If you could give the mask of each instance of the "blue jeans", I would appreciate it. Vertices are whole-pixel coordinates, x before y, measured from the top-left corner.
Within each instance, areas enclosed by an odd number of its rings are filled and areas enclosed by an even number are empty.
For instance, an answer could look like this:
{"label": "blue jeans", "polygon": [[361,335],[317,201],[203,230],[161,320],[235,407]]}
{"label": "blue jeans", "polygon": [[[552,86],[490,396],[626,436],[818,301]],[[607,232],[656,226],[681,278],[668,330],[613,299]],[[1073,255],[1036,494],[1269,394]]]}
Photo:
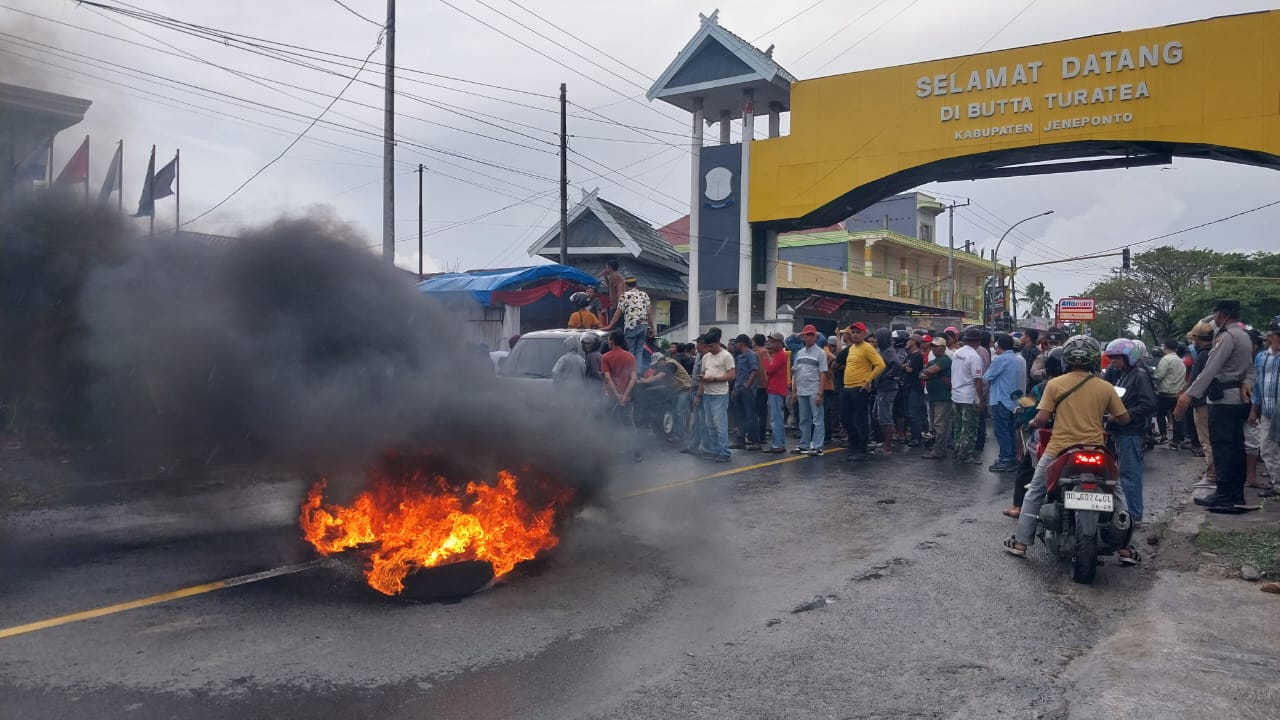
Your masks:
{"label": "blue jeans", "polygon": [[[1034,543],[1040,510],[1047,496],[1046,484],[1047,470],[1057,456],[1045,453],[1036,467],[1030,483],[1022,502],[1020,514],[1014,535],[1015,541],[1029,547]],[[1114,495],[1114,511],[1128,511],[1127,494],[1124,487],[1125,483],[1121,482]]]}
{"label": "blue jeans", "polygon": [[715,395],[704,394],[702,400],[704,410],[706,414],[705,421],[707,425],[706,431],[710,447],[708,448],[711,453],[721,457],[726,457],[730,456],[728,433],[728,416],[729,394]]}
{"label": "blue jeans", "polygon": [[1143,435],[1114,435],[1119,468],[1120,482],[1123,488],[1132,522],[1142,522],[1144,509],[1143,498],[1143,471],[1144,439]]}
{"label": "blue jeans", "polygon": [[735,392],[732,396],[738,425],[737,429],[739,436],[750,444],[757,445],[762,442],[755,407],[755,394],[752,388]]}
{"label": "blue jeans", "polygon": [[804,448],[821,449],[825,439],[825,426],[823,408],[817,404],[822,395],[811,395],[807,396],[798,396],[797,401],[799,416],[799,427],[801,435],[799,447]]}
{"label": "blue jeans", "polygon": [[675,440],[679,441],[683,441],[689,436],[689,421],[691,405],[691,397],[689,392],[685,391],[679,393],[676,398],[675,419]]}
{"label": "blue jeans", "polygon": [[636,368],[638,376],[642,376],[647,369],[644,357],[644,346],[648,336],[648,326],[643,324],[631,329],[625,330],[626,341],[628,349],[634,356],[636,360]]}
{"label": "blue jeans", "polygon": [[994,434],[999,447],[999,457],[997,462],[1004,464],[1013,464],[1016,457],[1016,449],[1014,433],[1014,416],[1012,410],[999,402],[991,406]]}
{"label": "blue jeans", "polygon": [[687,448],[694,453],[707,452],[709,444],[706,437],[705,407],[699,402],[696,406],[692,403],[696,397],[692,391],[687,396],[691,415]]}
{"label": "blue jeans", "polygon": [[785,433],[784,422],[786,395],[768,394],[769,417],[771,428],[771,447],[775,449],[782,449],[784,445]]}

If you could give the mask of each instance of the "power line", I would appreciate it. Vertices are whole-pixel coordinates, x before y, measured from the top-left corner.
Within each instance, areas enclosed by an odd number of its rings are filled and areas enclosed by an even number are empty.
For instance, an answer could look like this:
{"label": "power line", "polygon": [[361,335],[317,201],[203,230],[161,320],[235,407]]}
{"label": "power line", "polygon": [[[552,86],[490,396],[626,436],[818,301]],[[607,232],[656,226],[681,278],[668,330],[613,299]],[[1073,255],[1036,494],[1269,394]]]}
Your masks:
{"label": "power line", "polygon": [[794,20],[814,9],[825,2],[827,0],[817,0],[815,2],[761,33],[750,41],[753,45],[762,38],[788,24]]}
{"label": "power line", "polygon": [[893,15],[875,28],[820,66],[814,70],[815,74],[828,66],[861,44],[881,30],[888,24],[895,20],[919,2],[919,0],[911,0]]}
{"label": "power line", "polygon": [[798,63],[818,49],[841,34],[855,23],[872,12],[885,4],[889,0],[879,0],[879,1],[841,27],[821,41],[815,44],[808,50],[795,59],[793,62]]}
{"label": "power line", "polygon": [[385,28],[384,24],[373,20],[355,10],[340,0],[334,0],[332,1],[341,7],[351,14],[364,21],[380,28]]}
{"label": "power line", "polygon": [[583,78],[607,90],[623,97],[645,109],[656,112],[662,117],[678,122],[680,121],[668,115],[657,111],[653,105],[642,103],[620,91],[582,72],[576,68],[529,44],[493,25],[458,7],[447,0],[440,0],[441,3],[483,25],[493,31],[532,51]]}
{"label": "power line", "polygon": [[[175,99],[171,97],[82,71],[41,60],[0,48],[2,52],[39,63],[41,67],[54,67],[88,77],[98,81],[123,87],[148,95],[175,103],[184,108],[194,108],[224,116],[221,112]],[[417,142],[398,136],[397,140],[406,146],[449,157],[453,157],[547,182],[555,182],[551,178],[517,168],[506,166]],[[232,105],[278,117],[308,119],[304,114],[248,100],[233,99],[226,101]],[[376,139],[376,133],[322,119],[321,123],[325,128],[364,139]],[[433,163],[442,163],[513,187],[519,190],[530,191],[526,187],[442,158],[436,158]],[[234,116],[226,115],[232,119],[257,125],[289,135],[293,132]],[[434,168],[430,171],[485,189],[492,189],[488,186],[448,175]],[[357,150],[326,141],[312,140],[341,148],[350,149],[372,157],[382,157],[369,152]],[[193,92],[179,87],[175,87],[182,92]],[[145,78],[137,78],[149,83]]]}
{"label": "power line", "polygon": [[[349,80],[326,107],[283,150],[249,177],[228,195],[203,212],[181,225],[189,225],[211,213],[230,200],[255,179],[287,154],[323,117],[354,82],[357,75],[364,70],[363,65]],[[366,58],[366,62],[382,47],[384,32],[380,31],[375,45]]]}

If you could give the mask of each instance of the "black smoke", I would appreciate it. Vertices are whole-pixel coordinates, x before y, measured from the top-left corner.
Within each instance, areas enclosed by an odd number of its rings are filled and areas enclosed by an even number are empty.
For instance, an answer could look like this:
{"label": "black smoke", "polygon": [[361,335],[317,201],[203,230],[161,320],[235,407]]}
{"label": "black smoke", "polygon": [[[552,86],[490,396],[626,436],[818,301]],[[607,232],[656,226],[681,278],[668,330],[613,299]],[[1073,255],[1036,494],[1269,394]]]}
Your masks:
{"label": "black smoke", "polygon": [[0,343],[7,358],[0,376],[0,396],[28,410],[24,417],[49,424],[64,441],[89,446],[115,470],[163,466],[197,468],[229,463],[261,463],[314,473],[358,472],[388,451],[439,453],[474,479],[492,478],[498,467],[537,467],[582,490],[596,486],[606,460],[585,421],[553,407],[529,408],[489,371],[487,359],[468,354],[457,322],[415,288],[411,277],[368,253],[366,240],[347,225],[324,217],[285,219],[245,230],[234,240],[217,241],[192,234],[146,236],[114,214],[53,195],[0,209]]}

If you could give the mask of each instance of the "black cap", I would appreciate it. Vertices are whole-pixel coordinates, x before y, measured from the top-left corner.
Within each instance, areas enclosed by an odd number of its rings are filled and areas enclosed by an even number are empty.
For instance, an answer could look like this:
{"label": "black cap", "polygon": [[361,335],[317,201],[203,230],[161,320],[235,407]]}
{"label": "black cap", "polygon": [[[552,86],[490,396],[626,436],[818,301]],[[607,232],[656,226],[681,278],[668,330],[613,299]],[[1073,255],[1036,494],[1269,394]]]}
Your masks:
{"label": "black cap", "polygon": [[982,329],[975,327],[970,327],[963,330],[962,340],[966,342],[981,341],[982,339]]}
{"label": "black cap", "polygon": [[1240,302],[1234,299],[1224,298],[1215,301],[1212,308],[1213,312],[1237,313],[1240,309]]}
{"label": "black cap", "polygon": [[750,346],[751,344],[751,339],[748,335],[744,334],[740,334],[735,338],[735,342],[744,344]]}
{"label": "black cap", "polygon": [[1062,344],[1069,336],[1068,332],[1063,328],[1059,327],[1053,327],[1046,334],[1046,339],[1051,342]]}

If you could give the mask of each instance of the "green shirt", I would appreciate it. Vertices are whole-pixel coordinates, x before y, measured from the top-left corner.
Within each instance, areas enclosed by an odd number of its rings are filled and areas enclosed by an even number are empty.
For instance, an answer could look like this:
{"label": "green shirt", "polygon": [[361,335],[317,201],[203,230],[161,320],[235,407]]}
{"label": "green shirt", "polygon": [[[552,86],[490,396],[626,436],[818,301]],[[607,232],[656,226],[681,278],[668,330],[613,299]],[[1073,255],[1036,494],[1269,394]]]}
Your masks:
{"label": "green shirt", "polygon": [[936,366],[941,368],[940,372],[926,380],[925,386],[929,402],[951,401],[951,372],[952,358],[946,355],[932,358],[924,370]]}

